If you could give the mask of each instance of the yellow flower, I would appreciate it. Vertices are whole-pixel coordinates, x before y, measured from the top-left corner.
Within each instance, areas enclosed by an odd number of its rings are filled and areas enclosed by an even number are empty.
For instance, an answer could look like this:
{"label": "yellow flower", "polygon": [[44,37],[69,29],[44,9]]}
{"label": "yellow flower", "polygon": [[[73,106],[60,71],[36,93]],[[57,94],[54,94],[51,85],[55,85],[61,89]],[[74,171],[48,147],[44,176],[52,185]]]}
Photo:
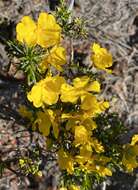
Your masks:
{"label": "yellow flower", "polygon": [[97,81],[90,81],[90,78],[88,76],[85,76],[81,77],[80,78],[78,77],[73,80],[73,84],[76,89],[77,90],[78,90],[82,91],[82,95],[83,93],[83,91],[91,92],[100,92],[100,83]]}
{"label": "yellow flower", "polygon": [[101,110],[103,112],[107,109],[108,109],[110,105],[108,101],[102,101],[102,103],[101,101],[99,105]]}
{"label": "yellow flower", "polygon": [[52,14],[48,14],[48,13],[43,12],[41,13],[40,14],[38,20],[37,37],[37,41],[38,45],[43,46],[41,47],[47,48],[53,46],[57,44],[59,44],[61,37],[61,27],[57,23],[54,16]]}
{"label": "yellow flower", "polygon": [[90,135],[92,135],[92,131],[97,128],[97,126],[95,122],[90,118],[89,117],[85,118],[87,117],[82,113],[81,109],[80,112],[76,112],[78,113],[74,112],[73,114],[64,114],[64,112],[61,116],[61,120],[64,121],[62,122],[67,121],[66,125],[66,129],[67,131],[70,130],[74,133],[75,131],[75,127],[78,125],[83,125],[86,129]]}
{"label": "yellow flower", "polygon": [[84,114],[86,118],[93,117],[97,114],[101,113],[101,110],[99,106],[99,102],[97,101],[96,97],[90,94],[86,94],[88,95],[82,97],[81,102],[81,109],[84,110]]}
{"label": "yellow flower", "polygon": [[112,176],[112,172],[109,168],[102,166],[96,166],[96,170],[101,177],[110,176]]}
{"label": "yellow flower", "polygon": [[110,73],[112,71],[108,69],[108,68],[112,66],[113,62],[112,64],[113,60],[112,62],[112,57],[111,53],[108,52],[105,48],[101,48],[99,44],[95,43],[92,45],[92,48],[93,54],[91,58],[95,67],[99,69],[104,70]]}
{"label": "yellow flower", "polygon": [[56,139],[57,137],[58,139],[59,131],[59,124],[58,111],[54,110],[55,111],[48,109],[43,112],[39,111],[38,113],[37,111],[37,118],[34,123],[33,126],[34,130],[36,127],[37,126],[38,127],[40,132],[45,136],[47,137],[49,135],[50,131],[50,127],[54,128],[53,129],[53,133]]}
{"label": "yellow flower", "polygon": [[91,144],[94,149],[97,153],[101,153],[104,152],[104,148],[100,142],[98,142],[98,140],[96,138],[92,137],[91,142]]}
{"label": "yellow flower", "polygon": [[61,114],[61,118],[63,122],[66,121],[67,121],[66,128],[68,130],[72,129],[71,128],[76,126],[77,125],[81,124],[89,131],[91,131],[97,128],[97,127],[96,123],[92,120],[91,115],[87,117],[85,116],[85,112],[82,111],[85,111],[80,109],[78,112],[74,111],[76,112],[68,113],[63,113]]}
{"label": "yellow flower", "polygon": [[86,95],[81,97],[81,108],[84,112],[84,118],[87,118],[96,116],[96,114],[99,114],[103,112],[108,108],[109,108],[109,103],[105,101],[99,102],[97,101],[96,96],[89,94]]}
{"label": "yellow flower", "polygon": [[24,16],[21,21],[17,24],[16,29],[17,36],[16,37],[18,41],[22,43],[26,43],[28,45],[32,45],[30,46],[36,45],[37,41],[37,37],[36,33],[37,27],[35,22],[28,16]]}
{"label": "yellow flower", "polygon": [[26,106],[22,105],[20,105],[18,110],[20,115],[25,118],[27,118],[31,120],[32,116],[33,118],[32,112],[28,110]]}
{"label": "yellow flower", "polygon": [[62,102],[68,102],[75,103],[77,100],[79,96],[79,92],[75,91],[77,90],[73,88],[75,87],[70,86],[72,85],[67,84],[63,84],[61,88],[61,97],[60,98]]}
{"label": "yellow flower", "polygon": [[44,136],[48,136],[50,132],[50,128],[52,124],[50,118],[48,114],[48,112],[43,112],[39,111],[38,113],[37,111],[37,118],[34,123],[33,126],[34,130],[38,125],[39,130]]}
{"label": "yellow flower", "polygon": [[84,171],[90,172],[95,171],[95,166],[94,161],[92,157],[92,149],[89,147],[90,148],[86,147],[86,149],[84,148],[83,147],[84,151],[79,153],[81,154],[76,156],[75,155],[75,160],[78,165],[79,163],[79,167],[82,171],[86,170]]}
{"label": "yellow flower", "polygon": [[90,159],[92,154],[92,148],[90,143],[87,143],[83,145],[80,147],[80,156],[85,158],[85,161]]}
{"label": "yellow flower", "polygon": [[53,111],[53,110],[48,109],[47,111],[49,115],[53,129],[53,131],[55,138],[58,138],[59,132],[60,117],[60,111],[56,110]]}
{"label": "yellow flower", "polygon": [[81,126],[75,126],[75,138],[74,136],[75,140],[74,142],[76,146],[81,145],[79,144],[84,144],[88,142],[90,137],[89,138],[89,134],[87,130],[84,126],[80,125]]}
{"label": "yellow flower", "polygon": [[122,163],[126,168],[128,172],[132,172],[133,170],[134,169],[138,167],[138,163],[137,159],[138,153],[138,145],[134,145],[134,146],[127,144],[124,148],[123,156],[122,161]]}
{"label": "yellow flower", "polygon": [[44,176],[43,175],[42,171],[38,171],[34,174],[37,176],[40,177]]}
{"label": "yellow flower", "polygon": [[28,100],[31,102],[33,102],[33,104],[35,107],[39,107],[43,106],[43,98],[42,94],[43,92],[44,80],[43,80],[39,82],[34,85],[31,90],[27,95]]}
{"label": "yellow flower", "polygon": [[138,141],[138,134],[135,134],[132,138],[131,145],[135,145]]}
{"label": "yellow flower", "polygon": [[61,100],[62,102],[66,102],[77,103],[75,102],[79,99],[78,98],[83,96],[89,93],[90,92],[100,92],[100,85],[98,81],[93,81],[91,82],[89,77],[85,76],[79,78],[78,77],[73,80],[73,86],[72,86],[68,84],[63,84],[61,88]]}
{"label": "yellow flower", "polygon": [[80,190],[80,187],[75,185],[70,185],[68,188],[64,187],[60,187],[59,190]]}
{"label": "yellow flower", "polygon": [[17,40],[21,42],[21,43],[25,43],[30,46],[30,45],[32,46],[37,44],[44,48],[46,48],[59,44],[61,37],[61,28],[57,23],[54,16],[45,12],[41,12],[43,13],[40,13],[37,24],[28,16],[24,16],[21,21],[21,22],[17,24],[16,28],[17,36]]}
{"label": "yellow flower", "polygon": [[85,119],[82,123],[86,128],[88,131],[91,131],[97,128],[97,126],[95,122],[90,118],[86,118],[88,119]]}
{"label": "yellow flower", "polygon": [[21,168],[25,166],[26,164],[24,159],[19,159],[19,164]]}
{"label": "yellow flower", "polygon": [[48,56],[46,56],[42,62],[41,66],[44,70],[48,68],[48,65],[51,65],[57,69],[57,70],[62,71],[62,67],[66,62],[66,52],[64,48],[59,46],[60,47],[56,47],[56,46],[52,48]]}
{"label": "yellow flower", "polygon": [[88,78],[90,77],[84,76],[82,77],[78,78],[80,77],[78,77],[73,80],[73,83],[74,87],[79,88],[84,88],[88,83],[90,79]]}
{"label": "yellow flower", "polygon": [[28,94],[27,97],[30,102],[33,102],[33,105],[36,107],[40,107],[44,105],[45,104],[51,105],[57,103],[59,97],[61,86],[64,82],[65,82],[63,77],[57,76],[53,76],[55,77],[47,77],[44,79],[40,81],[33,86],[31,90]]}
{"label": "yellow flower", "polygon": [[73,160],[69,154],[67,153],[62,149],[61,148],[58,152],[58,163],[61,170],[68,170],[66,171],[70,174],[72,174],[74,170],[73,164]]}
{"label": "yellow flower", "polygon": [[80,190],[80,187],[75,185],[70,185],[68,188],[68,190]]}

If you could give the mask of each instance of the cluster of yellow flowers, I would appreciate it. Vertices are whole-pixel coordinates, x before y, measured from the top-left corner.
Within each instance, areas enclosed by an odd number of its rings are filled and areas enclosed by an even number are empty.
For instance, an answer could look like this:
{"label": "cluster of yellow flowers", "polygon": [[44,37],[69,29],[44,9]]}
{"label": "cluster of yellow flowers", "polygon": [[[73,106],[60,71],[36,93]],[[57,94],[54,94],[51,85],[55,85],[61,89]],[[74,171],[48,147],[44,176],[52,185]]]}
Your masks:
{"label": "cluster of yellow flowers", "polygon": [[[62,67],[66,62],[66,50],[60,45],[62,33],[61,34],[62,30],[60,26],[56,21],[55,17],[51,14],[45,13],[47,12],[41,12],[39,16],[37,24],[36,22],[32,20],[32,18],[28,16],[24,16],[21,21],[17,24],[16,29],[17,36],[16,37],[18,41],[27,45],[28,46],[34,46],[38,45],[42,47],[43,48],[51,48],[50,53],[46,54],[41,64],[41,69],[46,69],[50,63],[54,67],[59,70],[62,71]],[[112,56],[105,48],[101,48],[99,44],[94,43],[91,48],[93,52],[93,54],[91,58],[95,67],[99,69],[105,70],[110,73],[112,71],[108,68],[112,66]]]}
{"label": "cluster of yellow flowers", "polygon": [[[97,129],[97,125],[95,121],[95,117],[100,114],[105,112],[109,107],[109,102],[100,98],[99,94],[101,91],[101,86],[98,80],[92,78],[85,75],[80,77],[76,77],[72,80],[67,79],[59,72],[57,76],[51,72],[42,79],[36,82],[27,94],[28,101],[32,102],[37,111],[36,118],[32,120],[33,129],[37,128],[47,139],[53,138],[58,145],[57,152],[59,168],[66,171],[73,176],[74,171],[78,168],[87,173],[95,173],[101,177],[110,176],[112,175],[112,171],[108,164],[113,161],[111,157],[106,156],[105,151],[104,144],[97,139],[93,132]],[[55,67],[58,71],[63,71],[62,66],[67,62],[65,49],[60,45],[61,39],[61,28],[52,14],[44,13],[40,13],[37,24],[28,16],[23,17],[21,21],[16,28],[18,41],[27,45],[28,46],[34,46],[38,45],[48,50],[48,54],[45,55],[44,58],[40,64],[43,71],[51,65]],[[91,59],[95,68],[111,73],[110,67],[111,67],[113,63],[111,54],[105,48],[101,48],[99,44],[95,43],[91,46],[92,52]],[[138,155],[138,135],[133,137],[131,144],[124,146],[124,152],[122,162],[129,172],[138,166],[136,158]],[[27,111],[23,106],[20,111],[24,117],[33,118],[32,114]],[[80,188],[74,185],[73,185],[68,189],[77,190]],[[68,148],[64,146],[66,143],[62,142],[66,139]]]}
{"label": "cluster of yellow flowers", "polygon": [[24,16],[21,21],[21,22],[18,23],[16,27],[17,36],[17,40],[20,42],[32,47],[33,45],[33,47],[37,45],[41,46],[43,48],[51,48],[49,53],[47,53],[44,57],[42,62],[40,65],[41,69],[43,70],[47,69],[50,64],[60,71],[62,70],[62,64],[63,66],[66,62],[66,53],[65,49],[61,46],[60,47],[61,35],[61,27],[57,23],[55,17],[51,14],[47,14],[49,13],[42,12],[39,16],[37,24],[36,22],[31,19],[32,18],[28,16]]}
{"label": "cluster of yellow flowers", "polygon": [[[47,137],[49,136],[51,127],[52,127],[55,138],[59,138],[60,131],[62,131],[63,123],[66,122],[66,126],[65,127],[67,135],[70,133],[73,135],[73,142],[74,147],[79,148],[79,154],[72,155],[71,152],[66,152],[61,145],[60,149],[58,151],[58,162],[61,169],[65,169],[68,173],[72,174],[74,170],[75,165],[79,165],[79,167],[90,172],[94,171],[98,173],[102,176],[108,175],[112,174],[111,170],[104,166],[111,160],[104,156],[99,156],[100,153],[104,152],[104,148],[100,142],[92,135],[92,131],[96,128],[96,124],[93,119],[96,115],[101,113],[105,111],[109,107],[109,103],[105,101],[97,99],[97,95],[100,91],[100,83],[96,80],[91,79],[87,76],[77,77],[71,82],[69,83],[61,76],[57,75],[55,76],[47,76],[43,79],[39,81],[34,85],[30,91],[27,96],[28,100],[33,103],[34,107],[39,108],[40,106],[43,110],[37,112],[37,117],[33,125],[34,127],[37,126],[42,134]],[[23,43],[24,42],[29,45],[35,45],[37,44],[45,48],[54,46],[53,47],[42,63],[42,65],[46,65],[50,64],[61,70],[61,65],[66,63],[64,48],[56,45],[60,42],[61,30],[60,26],[56,22],[53,16],[46,13],[40,13],[37,26],[34,22],[30,17],[24,17],[21,22],[17,26],[17,40]],[[97,44],[94,44],[92,48],[93,48],[94,54],[92,58],[96,67],[102,69],[110,67],[112,64],[112,57],[110,53],[108,53],[106,49],[102,48]],[[65,113],[63,108],[53,110],[48,107],[51,105],[58,104],[62,104],[65,103],[70,103],[78,106],[77,111]]]}
{"label": "cluster of yellow flowers", "polygon": [[[61,148],[58,152],[58,159],[59,165],[61,169],[65,169],[72,174],[74,170],[74,165],[77,163],[81,165],[79,166],[90,171],[97,171],[101,176],[107,175],[111,175],[111,171],[100,164],[104,161],[104,165],[110,160],[103,156],[99,162],[99,157],[96,155],[104,152],[104,148],[100,142],[96,138],[92,136],[92,131],[96,128],[96,124],[93,119],[96,115],[101,113],[105,111],[109,107],[109,103],[105,101],[98,101],[96,97],[93,93],[100,92],[100,85],[98,81],[91,81],[89,77],[85,76],[78,78],[78,77],[73,80],[73,85],[68,84],[63,77],[59,76],[55,76],[51,77],[47,77],[34,85],[31,90],[28,94],[28,99],[32,102],[35,107],[42,107],[44,111],[39,111],[37,114],[37,118],[34,123],[34,125],[37,125],[40,131],[43,135],[48,136],[50,132],[50,128],[52,127],[55,138],[58,138],[60,132],[62,127],[62,123],[66,122],[65,128],[68,134],[70,132],[74,137],[73,143],[75,147],[79,147],[80,151],[79,155],[72,156],[72,155],[66,152]],[[50,109],[45,109],[50,105],[61,103],[68,103],[66,102],[78,105],[77,111],[65,113],[63,108],[58,109],[54,110]],[[96,152],[93,154],[91,153]]]}
{"label": "cluster of yellow flowers", "polygon": [[19,24],[18,23],[16,28],[17,36],[17,40],[28,45],[33,46],[37,44],[45,48],[46,48],[59,44],[61,37],[61,27],[57,24],[54,16],[50,14],[43,12],[44,13],[40,13],[37,24],[28,16],[24,16]]}

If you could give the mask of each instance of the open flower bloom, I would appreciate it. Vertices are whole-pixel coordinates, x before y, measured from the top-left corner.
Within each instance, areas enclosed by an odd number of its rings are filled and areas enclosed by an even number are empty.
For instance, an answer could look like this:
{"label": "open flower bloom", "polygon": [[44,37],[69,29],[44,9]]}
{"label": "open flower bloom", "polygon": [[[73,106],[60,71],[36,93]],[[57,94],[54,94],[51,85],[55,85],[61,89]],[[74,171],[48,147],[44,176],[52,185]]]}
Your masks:
{"label": "open flower bloom", "polygon": [[36,129],[36,125],[38,127],[40,132],[45,136],[47,137],[48,136],[50,132],[50,128],[52,123],[51,122],[50,117],[47,111],[44,112],[40,111],[37,113],[37,118],[34,123],[33,126],[34,131]]}
{"label": "open flower bloom", "polygon": [[63,47],[59,46],[59,47],[56,46],[52,48],[48,56],[46,56],[43,60],[41,64],[42,70],[44,70],[48,68],[48,65],[51,65],[57,69],[57,70],[62,71],[62,67],[66,62],[66,51]]}
{"label": "open flower bloom", "polygon": [[49,109],[45,110],[44,112],[40,111],[37,113],[37,117],[33,125],[34,130],[36,127],[37,126],[38,127],[40,132],[45,136],[47,137],[50,133],[50,129],[52,126],[53,130],[53,133],[56,139],[58,137],[59,133],[59,126],[58,111],[55,110],[55,113],[53,110]]}
{"label": "open flower bloom", "polygon": [[63,77],[57,76],[53,76],[55,77],[47,77],[44,79],[38,82],[33,86],[31,90],[28,94],[27,97],[30,102],[33,102],[33,105],[36,107],[41,107],[45,104],[50,105],[57,103],[57,102],[59,98],[61,87],[64,82],[65,82]]}
{"label": "open flower bloom", "polygon": [[111,70],[108,68],[111,67],[113,63],[112,58],[111,52],[110,54],[105,48],[101,48],[99,44],[94,43],[92,46],[92,48],[91,48],[93,53],[91,57],[92,60],[95,67],[99,69],[104,70],[110,73],[111,73]]}
{"label": "open flower bloom", "polygon": [[57,23],[54,16],[45,12],[41,12],[38,19],[38,23],[36,23],[28,16],[24,16],[21,21],[21,22],[18,23],[16,27],[17,36],[17,40],[22,43],[26,43],[29,46],[34,46],[37,44],[44,48],[46,48],[59,44],[61,37],[61,28]]}
{"label": "open flower bloom", "polygon": [[70,174],[73,174],[74,168],[73,160],[72,157],[61,148],[58,152],[58,163],[61,170],[68,170],[66,171]]}
{"label": "open flower bloom", "polygon": [[25,43],[30,46],[30,45],[32,46],[36,45],[37,41],[37,37],[36,32],[37,28],[36,23],[31,19],[32,18],[28,16],[24,16],[21,21],[21,22],[18,23],[16,27],[16,29],[17,37],[16,37],[19,42],[24,43]]}
{"label": "open flower bloom", "polygon": [[87,94],[81,97],[81,108],[83,111],[85,120],[87,118],[94,117],[98,114],[102,113],[103,112],[107,109],[109,108],[109,103],[106,101],[99,102],[96,98],[97,97],[91,94]]}
{"label": "open flower bloom", "polygon": [[78,98],[84,95],[89,93],[90,92],[100,92],[100,85],[98,81],[93,81],[91,82],[89,77],[85,76],[81,77],[78,77],[73,80],[73,86],[72,86],[68,84],[63,84],[61,88],[61,100],[62,102],[66,102],[77,103],[75,102],[79,99]]}
{"label": "open flower bloom", "polygon": [[75,141],[74,142],[76,146],[81,145],[79,144],[84,144],[88,142],[89,142],[90,138],[90,136],[87,130],[83,125],[78,125],[80,126],[75,126],[75,136],[74,134]]}
{"label": "open flower bloom", "polygon": [[53,46],[57,44],[59,44],[61,37],[61,27],[57,23],[55,18],[52,14],[48,14],[48,13],[43,12],[41,13],[40,14],[38,19],[37,36],[37,41],[38,45],[43,46],[41,47],[47,48]]}
{"label": "open flower bloom", "polygon": [[99,103],[94,95],[88,94],[87,95],[82,97],[81,100],[81,108],[84,112],[85,118],[93,117],[97,114],[100,114],[102,112],[100,108]]}

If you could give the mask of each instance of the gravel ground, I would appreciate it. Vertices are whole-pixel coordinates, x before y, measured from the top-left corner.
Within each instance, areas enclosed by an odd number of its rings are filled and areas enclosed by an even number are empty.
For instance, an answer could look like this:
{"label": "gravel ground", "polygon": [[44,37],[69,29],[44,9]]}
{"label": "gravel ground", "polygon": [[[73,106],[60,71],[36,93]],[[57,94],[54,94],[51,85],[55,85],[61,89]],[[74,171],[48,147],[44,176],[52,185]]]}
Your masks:
{"label": "gravel ground", "polygon": [[[130,132],[123,140],[128,140],[134,133],[138,133],[138,55],[138,0],[117,0],[119,1],[111,0],[76,0],[75,3],[74,14],[82,17],[86,20],[89,33],[89,42],[97,41],[110,49],[114,57],[113,75],[108,76],[104,82],[106,87],[103,93],[103,97],[107,97],[110,101],[113,95],[114,97],[111,103],[112,103],[112,111],[117,111]],[[17,64],[16,59],[9,59],[5,47],[5,41],[8,39],[13,39],[15,36],[15,29],[16,23],[20,20],[23,15],[31,15],[35,18],[37,18],[38,13],[43,10],[49,10],[48,1],[44,0],[0,0],[0,132],[0,155],[11,158],[13,157],[14,153],[13,149],[17,149],[17,143],[28,146],[27,142],[30,142],[30,135],[27,131],[21,134],[26,137],[21,139],[18,143],[19,138],[16,132],[24,129],[22,120],[17,111],[19,103],[25,103],[23,92],[21,88],[23,77],[22,73],[16,73],[15,66]],[[5,190],[38,189],[43,190],[48,189],[49,183],[55,188],[56,180],[55,176],[51,174],[57,172],[57,168],[53,162],[49,164],[49,170],[42,179],[23,178],[21,182],[12,172],[6,171],[4,177],[0,179],[0,190]],[[119,172],[105,183],[98,187],[101,190],[138,190],[138,176],[137,172],[132,175],[124,174]],[[90,43],[79,41],[74,41],[74,47],[80,52],[85,53],[85,57],[84,62],[90,59],[88,55]],[[56,1],[52,0],[50,8],[54,9],[53,4],[58,2]]]}

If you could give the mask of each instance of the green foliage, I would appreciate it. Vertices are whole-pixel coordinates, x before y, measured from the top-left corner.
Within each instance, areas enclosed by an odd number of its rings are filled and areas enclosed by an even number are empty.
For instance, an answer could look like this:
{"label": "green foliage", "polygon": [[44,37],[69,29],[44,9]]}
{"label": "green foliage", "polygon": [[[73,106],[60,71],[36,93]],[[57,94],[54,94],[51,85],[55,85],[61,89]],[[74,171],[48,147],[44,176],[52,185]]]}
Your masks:
{"label": "green foliage", "polygon": [[0,162],[0,178],[2,178],[5,167],[5,163],[1,161]]}
{"label": "green foliage", "polygon": [[27,84],[30,86],[34,84],[41,79],[44,73],[40,72],[39,63],[40,63],[42,59],[44,54],[46,54],[45,50],[40,47],[41,46],[32,47],[27,46],[24,44],[17,42],[19,41],[13,40],[15,41],[10,41],[7,43],[8,47],[7,46],[9,54],[18,58],[20,62],[17,66],[17,70],[22,70],[25,74],[27,77]]}
{"label": "green foliage", "polygon": [[61,2],[59,6],[60,7],[57,7],[55,15],[57,19],[58,22],[62,28],[63,34],[65,34],[65,35],[70,37],[74,39],[82,38],[86,38],[87,36],[87,31],[85,27],[85,23],[86,23],[82,18],[76,17],[78,18],[72,17],[72,11],[68,9],[68,8],[64,0],[61,0]]}

